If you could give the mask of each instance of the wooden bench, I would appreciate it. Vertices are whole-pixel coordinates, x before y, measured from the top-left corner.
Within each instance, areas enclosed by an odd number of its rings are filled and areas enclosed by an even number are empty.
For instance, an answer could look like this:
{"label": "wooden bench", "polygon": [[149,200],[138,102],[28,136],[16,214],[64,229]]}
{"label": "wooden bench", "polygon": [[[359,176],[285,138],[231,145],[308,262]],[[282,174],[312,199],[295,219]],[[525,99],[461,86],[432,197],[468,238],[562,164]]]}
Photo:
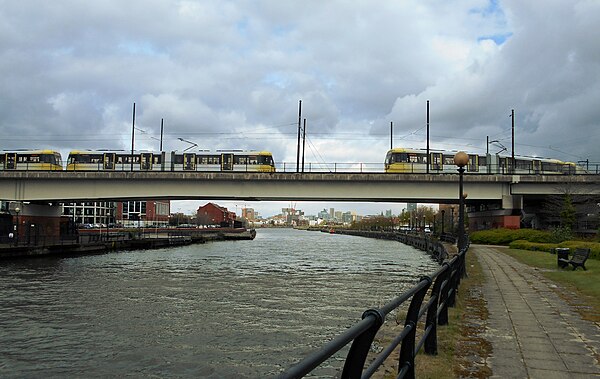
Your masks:
{"label": "wooden bench", "polygon": [[576,270],[579,266],[586,270],[585,263],[589,256],[590,252],[589,248],[584,249],[582,248],[577,248],[573,254],[570,259],[560,258],[558,259],[559,265],[563,268],[568,266],[569,264],[573,266],[573,270]]}

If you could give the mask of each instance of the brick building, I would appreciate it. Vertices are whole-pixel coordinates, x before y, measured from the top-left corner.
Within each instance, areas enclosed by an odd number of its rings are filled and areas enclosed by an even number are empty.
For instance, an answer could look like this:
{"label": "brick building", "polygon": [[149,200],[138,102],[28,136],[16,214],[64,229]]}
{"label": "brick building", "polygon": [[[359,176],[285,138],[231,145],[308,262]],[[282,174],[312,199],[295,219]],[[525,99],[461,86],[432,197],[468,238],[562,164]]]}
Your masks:
{"label": "brick building", "polygon": [[209,203],[197,209],[197,221],[199,225],[209,225],[232,226],[236,218],[235,212],[231,212],[227,210],[227,208],[217,205],[213,203]]}
{"label": "brick building", "polygon": [[115,217],[118,223],[119,223],[126,227],[138,227],[161,226],[167,226],[169,222],[170,206],[170,200],[157,200],[155,201],[130,201],[117,203],[116,213]]}

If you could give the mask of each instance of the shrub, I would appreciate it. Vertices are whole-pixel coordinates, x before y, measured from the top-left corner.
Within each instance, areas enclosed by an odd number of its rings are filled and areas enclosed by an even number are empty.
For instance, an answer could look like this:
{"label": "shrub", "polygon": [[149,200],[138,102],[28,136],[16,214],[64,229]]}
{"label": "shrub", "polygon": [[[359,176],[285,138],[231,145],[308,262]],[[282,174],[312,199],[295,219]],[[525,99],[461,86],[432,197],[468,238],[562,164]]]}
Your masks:
{"label": "shrub", "polygon": [[600,259],[600,243],[596,242],[572,241],[564,241],[557,246],[559,247],[568,248],[572,251],[578,248],[590,248],[590,254],[589,258]]}
{"label": "shrub", "polygon": [[497,245],[509,245],[512,241],[521,240],[532,242],[546,242],[551,241],[551,235],[549,232],[530,229],[494,229],[490,230],[478,231],[470,234],[470,239],[473,243]]}
{"label": "shrub", "polygon": [[543,251],[550,252],[551,249],[559,247],[560,248],[569,248],[571,252],[578,248],[590,248],[590,259],[600,259],[600,243],[596,242],[574,241],[572,240],[563,242],[558,244],[550,243],[539,243],[531,242],[523,240],[518,240],[510,243],[509,247],[512,249],[519,249],[526,250]]}
{"label": "shrub", "polygon": [[558,243],[569,240],[572,238],[572,233],[570,228],[562,226],[559,226],[551,231],[551,234],[552,242]]}
{"label": "shrub", "polygon": [[558,245],[553,243],[543,243],[531,242],[523,240],[517,240],[510,243],[509,246],[512,249],[532,250],[535,251],[543,251],[550,252],[554,248],[558,247]]}

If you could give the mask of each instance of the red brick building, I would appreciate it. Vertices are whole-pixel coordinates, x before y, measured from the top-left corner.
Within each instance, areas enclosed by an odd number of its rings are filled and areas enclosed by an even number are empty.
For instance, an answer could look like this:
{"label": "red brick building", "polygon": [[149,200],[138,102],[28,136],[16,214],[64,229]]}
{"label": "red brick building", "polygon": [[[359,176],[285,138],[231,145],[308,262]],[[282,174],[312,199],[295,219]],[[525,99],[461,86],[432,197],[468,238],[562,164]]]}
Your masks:
{"label": "red brick building", "polygon": [[126,227],[132,227],[167,226],[169,221],[170,207],[170,200],[157,200],[155,201],[135,201],[121,202],[117,203],[115,219],[118,221],[116,222]]}
{"label": "red brick building", "polygon": [[213,203],[209,203],[197,209],[197,215],[198,225],[213,225],[228,226],[232,225],[236,219],[236,214],[227,210],[227,208],[217,205]]}

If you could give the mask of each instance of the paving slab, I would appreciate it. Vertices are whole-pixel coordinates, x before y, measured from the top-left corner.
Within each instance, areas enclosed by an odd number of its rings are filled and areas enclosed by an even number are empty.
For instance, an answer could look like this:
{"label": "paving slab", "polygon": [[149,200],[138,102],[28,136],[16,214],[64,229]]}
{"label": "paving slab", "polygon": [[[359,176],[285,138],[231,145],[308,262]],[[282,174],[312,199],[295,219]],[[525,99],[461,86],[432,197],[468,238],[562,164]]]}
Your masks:
{"label": "paving slab", "polygon": [[488,362],[493,373],[491,378],[600,378],[600,325],[581,318],[574,308],[561,298],[556,292],[561,290],[560,285],[545,278],[538,270],[519,262],[502,252],[503,247],[492,247],[472,244],[469,253],[475,255],[482,265],[485,278],[483,292],[489,314],[485,336],[492,345],[492,354]]}

